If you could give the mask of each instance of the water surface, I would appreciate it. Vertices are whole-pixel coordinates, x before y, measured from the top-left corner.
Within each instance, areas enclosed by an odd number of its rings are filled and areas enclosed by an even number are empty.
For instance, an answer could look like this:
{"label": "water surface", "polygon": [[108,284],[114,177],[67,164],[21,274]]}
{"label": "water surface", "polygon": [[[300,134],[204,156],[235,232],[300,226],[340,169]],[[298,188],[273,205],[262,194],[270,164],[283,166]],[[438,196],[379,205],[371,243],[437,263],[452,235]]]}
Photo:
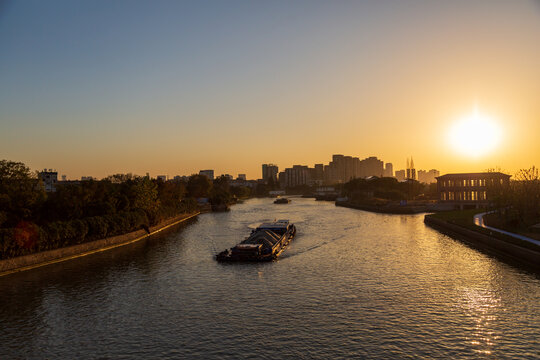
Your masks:
{"label": "water surface", "polygon": [[[253,199],[233,207],[231,212],[202,215],[189,226],[149,240],[80,259],[0,278],[0,358],[39,358],[128,359],[173,358],[225,359],[252,358],[274,359],[285,358],[540,358],[540,278],[534,274],[504,263],[426,227],[422,215],[385,215],[337,207],[333,203],[295,198],[289,205],[274,205],[271,199]],[[288,217],[297,225],[298,235],[277,262],[256,264],[219,264],[213,258],[214,254],[239,242],[261,221]]]}

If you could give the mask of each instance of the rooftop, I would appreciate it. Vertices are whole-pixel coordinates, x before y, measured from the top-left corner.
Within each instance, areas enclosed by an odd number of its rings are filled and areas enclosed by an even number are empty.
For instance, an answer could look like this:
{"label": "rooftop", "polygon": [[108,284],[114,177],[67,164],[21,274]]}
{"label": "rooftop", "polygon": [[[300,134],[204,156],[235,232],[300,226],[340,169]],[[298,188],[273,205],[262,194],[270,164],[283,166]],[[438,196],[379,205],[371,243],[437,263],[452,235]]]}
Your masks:
{"label": "rooftop", "polygon": [[509,175],[499,172],[480,172],[476,173],[459,173],[447,174],[436,177],[436,179],[445,178],[453,178],[472,177],[470,176],[477,177],[481,176],[486,177],[511,177],[511,175]]}

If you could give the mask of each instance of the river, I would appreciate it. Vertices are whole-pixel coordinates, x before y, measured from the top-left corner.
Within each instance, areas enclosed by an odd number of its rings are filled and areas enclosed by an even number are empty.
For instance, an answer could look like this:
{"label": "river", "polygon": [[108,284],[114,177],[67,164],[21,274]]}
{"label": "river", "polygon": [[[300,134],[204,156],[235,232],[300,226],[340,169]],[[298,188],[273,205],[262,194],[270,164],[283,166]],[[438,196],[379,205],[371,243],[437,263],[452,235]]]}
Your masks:
{"label": "river", "polygon": [[[295,197],[289,205],[274,205],[271,199],[252,199],[234,206],[230,212],[202,214],[191,224],[158,237],[95,255],[0,278],[0,359],[56,359],[65,358],[96,359],[227,359],[250,358],[272,359],[295,358],[311,359],[362,358],[540,358],[540,275],[509,265],[424,226],[423,215],[385,215],[338,207],[329,202],[319,202]],[[213,259],[213,254],[240,242],[260,221],[287,218],[296,224],[299,233],[277,262],[254,264],[220,264]]]}

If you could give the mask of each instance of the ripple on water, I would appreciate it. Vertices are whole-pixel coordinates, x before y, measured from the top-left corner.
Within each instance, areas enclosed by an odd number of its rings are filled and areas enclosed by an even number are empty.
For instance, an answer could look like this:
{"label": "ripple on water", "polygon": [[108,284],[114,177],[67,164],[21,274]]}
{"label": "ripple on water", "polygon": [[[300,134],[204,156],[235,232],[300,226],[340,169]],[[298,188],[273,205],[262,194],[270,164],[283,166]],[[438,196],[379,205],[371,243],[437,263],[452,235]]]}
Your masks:
{"label": "ripple on water", "polygon": [[[377,214],[337,207],[333,203],[295,198],[289,205],[275,206],[270,199],[253,199],[235,206],[227,213],[201,215],[192,225],[157,238],[90,257],[0,279],[0,358],[182,358],[219,359],[260,358],[264,359],[289,358],[536,358],[540,357],[538,334],[540,327],[540,281],[538,276],[511,267],[426,227],[422,215],[405,216]],[[218,264],[212,255],[237,243],[261,222],[288,217],[298,226],[298,235],[277,262],[260,264]]]}

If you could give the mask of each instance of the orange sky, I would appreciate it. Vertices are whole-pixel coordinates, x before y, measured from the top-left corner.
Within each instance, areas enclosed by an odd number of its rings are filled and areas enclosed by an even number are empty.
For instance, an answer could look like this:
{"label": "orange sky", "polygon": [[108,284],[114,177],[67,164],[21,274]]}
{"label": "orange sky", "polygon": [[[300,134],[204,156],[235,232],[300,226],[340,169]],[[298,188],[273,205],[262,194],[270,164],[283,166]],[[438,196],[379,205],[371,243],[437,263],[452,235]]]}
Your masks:
{"label": "orange sky", "polygon": [[[366,2],[361,4],[300,2],[287,6],[280,4],[215,3],[211,9],[195,3],[179,11],[174,4],[126,6],[126,10],[109,14],[106,2],[84,12],[79,3],[66,8],[53,5],[13,3],[0,21],[0,71],[0,157],[24,162],[34,169],[53,168],[73,179],[88,175],[100,177],[115,173],[186,175],[210,168],[218,173],[247,173],[249,179],[261,177],[261,163],[277,163],[281,169],[296,164],[329,163],[332,153],[362,157],[375,156],[394,165],[394,170],[404,169],[406,158],[413,155],[417,169],[439,169],[442,173],[480,171],[497,167],[512,174],[521,168],[540,165],[540,10],[538,1],[504,2],[495,1],[447,2],[406,1],[397,3]],[[499,147],[482,157],[467,156],[453,149],[446,135],[455,122],[471,113],[476,106],[503,130]]]}

